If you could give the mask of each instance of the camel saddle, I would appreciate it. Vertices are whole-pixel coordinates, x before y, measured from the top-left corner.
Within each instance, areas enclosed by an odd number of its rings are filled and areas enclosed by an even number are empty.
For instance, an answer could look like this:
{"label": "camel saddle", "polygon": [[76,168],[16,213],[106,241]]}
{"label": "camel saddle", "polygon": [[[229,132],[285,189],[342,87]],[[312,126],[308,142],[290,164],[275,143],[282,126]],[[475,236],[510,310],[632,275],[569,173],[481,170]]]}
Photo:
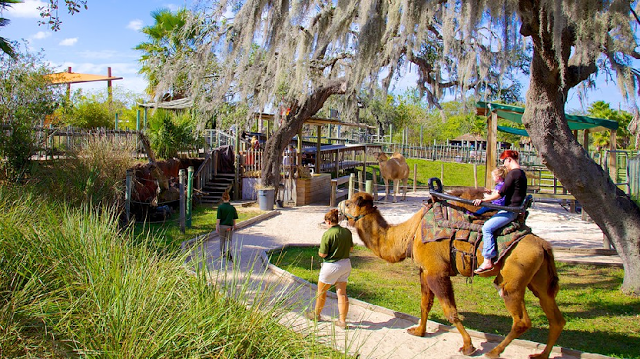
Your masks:
{"label": "camel saddle", "polygon": [[[420,226],[420,235],[423,243],[445,240],[451,240],[451,253],[453,258],[460,253],[464,256],[470,256],[473,269],[477,266],[477,249],[482,240],[482,225],[494,212],[489,212],[485,215],[476,216],[460,206],[455,205],[446,200],[437,199],[435,196],[431,208],[423,217]],[[523,212],[518,215],[517,219],[496,231],[497,248],[499,253],[497,261],[500,261],[503,256],[526,235],[531,233],[531,229],[525,223],[528,212]],[[456,245],[456,241],[468,242],[473,245],[473,252],[461,251]],[[451,260],[453,273],[458,273],[455,260]]]}

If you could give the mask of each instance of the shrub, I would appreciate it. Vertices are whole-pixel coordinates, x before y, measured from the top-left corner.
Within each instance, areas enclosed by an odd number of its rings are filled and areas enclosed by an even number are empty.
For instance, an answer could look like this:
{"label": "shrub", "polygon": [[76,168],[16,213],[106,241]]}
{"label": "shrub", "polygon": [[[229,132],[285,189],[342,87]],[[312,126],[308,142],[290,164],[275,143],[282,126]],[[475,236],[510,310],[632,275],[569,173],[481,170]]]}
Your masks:
{"label": "shrub", "polygon": [[54,162],[43,170],[39,177],[40,188],[53,197],[75,205],[89,203],[94,206],[107,205],[122,208],[124,197],[126,170],[132,167],[136,162],[132,154],[135,150],[135,143],[118,141],[117,137],[88,137],[78,151],[68,153],[68,158]]}
{"label": "shrub", "polygon": [[157,157],[168,159],[168,158],[177,157],[179,151],[187,150],[198,146],[202,140],[197,135],[196,127],[194,121],[189,114],[175,115],[167,111],[161,110],[157,110],[151,118],[150,124],[149,137],[152,149]]}

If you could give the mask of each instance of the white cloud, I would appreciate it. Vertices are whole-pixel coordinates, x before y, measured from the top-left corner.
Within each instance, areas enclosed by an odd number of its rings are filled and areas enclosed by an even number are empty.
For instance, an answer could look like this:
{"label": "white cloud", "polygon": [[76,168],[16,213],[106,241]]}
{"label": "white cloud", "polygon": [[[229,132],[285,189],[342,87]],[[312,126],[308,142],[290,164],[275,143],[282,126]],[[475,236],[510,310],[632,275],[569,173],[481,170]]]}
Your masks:
{"label": "white cloud", "polygon": [[61,46],[73,46],[77,43],[78,39],[79,38],[67,38],[63,40],[58,44]]}
{"label": "white cloud", "polygon": [[179,10],[184,8],[184,6],[182,6],[174,4],[165,4],[164,7],[165,8],[169,9],[170,11],[175,12]]}
{"label": "white cloud", "polygon": [[40,18],[40,10],[37,9],[48,4],[40,0],[26,0],[22,3],[14,4],[7,10],[10,19],[12,17],[21,18]]}
{"label": "white cloud", "polygon": [[135,20],[130,21],[128,25],[127,24],[127,28],[135,31],[139,31],[143,26],[143,21],[139,19],[135,19]]}
{"label": "white cloud", "polygon": [[30,38],[36,40],[40,40],[45,39],[51,36],[52,34],[51,32],[39,31],[34,35]]}
{"label": "white cloud", "polygon": [[83,58],[88,59],[96,59],[101,60],[113,58],[121,56],[119,55],[121,54],[117,51],[111,50],[103,50],[101,51],[82,51],[78,54]]}

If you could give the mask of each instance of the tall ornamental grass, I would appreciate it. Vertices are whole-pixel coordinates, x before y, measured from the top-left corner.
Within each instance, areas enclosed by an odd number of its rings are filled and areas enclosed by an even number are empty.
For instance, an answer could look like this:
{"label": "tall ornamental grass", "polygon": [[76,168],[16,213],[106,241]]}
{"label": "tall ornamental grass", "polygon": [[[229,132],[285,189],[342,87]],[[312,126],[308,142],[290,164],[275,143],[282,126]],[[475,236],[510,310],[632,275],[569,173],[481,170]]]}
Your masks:
{"label": "tall ornamental grass", "polygon": [[117,137],[93,136],[87,136],[77,150],[69,150],[65,159],[52,161],[45,166],[40,168],[40,172],[34,177],[43,194],[76,206],[89,203],[96,207],[104,205],[115,206],[122,209],[124,205],[124,198],[126,170],[133,167],[136,161],[133,155],[136,149],[136,144]]}
{"label": "tall ornamental grass", "polygon": [[134,241],[130,230],[119,231],[113,211],[106,210],[76,209],[41,201],[27,194],[15,195],[14,188],[0,188],[0,357],[27,357],[50,358],[74,356],[140,358],[167,357],[270,358],[336,356],[314,340],[292,332],[277,323],[283,308],[269,307],[274,301],[258,300],[248,307],[232,298],[242,297],[242,293],[227,294],[227,289],[207,284],[204,275],[192,276],[183,266],[184,258],[166,258],[145,246],[151,239]]}

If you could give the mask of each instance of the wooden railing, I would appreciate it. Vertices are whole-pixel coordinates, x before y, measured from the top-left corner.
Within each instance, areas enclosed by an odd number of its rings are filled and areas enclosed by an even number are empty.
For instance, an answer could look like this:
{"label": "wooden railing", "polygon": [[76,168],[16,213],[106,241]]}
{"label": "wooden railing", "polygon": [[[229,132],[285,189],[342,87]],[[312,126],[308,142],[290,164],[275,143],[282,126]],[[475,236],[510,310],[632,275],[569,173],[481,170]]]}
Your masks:
{"label": "wooden railing", "polygon": [[201,191],[206,183],[214,178],[217,174],[217,165],[218,161],[219,151],[216,149],[206,155],[204,162],[200,166],[197,170],[194,175],[194,188]]}

